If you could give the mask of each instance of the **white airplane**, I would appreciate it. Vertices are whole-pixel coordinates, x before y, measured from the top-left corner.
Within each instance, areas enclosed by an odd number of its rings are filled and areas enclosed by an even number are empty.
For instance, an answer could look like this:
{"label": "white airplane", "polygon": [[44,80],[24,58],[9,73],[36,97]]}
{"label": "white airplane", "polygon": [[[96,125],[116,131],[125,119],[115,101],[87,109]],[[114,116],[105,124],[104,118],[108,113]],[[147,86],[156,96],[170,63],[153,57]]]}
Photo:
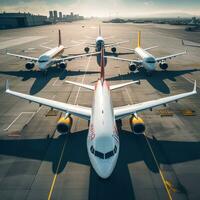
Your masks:
{"label": "white airplane", "polygon": [[186,46],[195,47],[200,47],[200,44],[194,45],[196,44],[187,44],[183,41],[185,40],[182,40],[182,45]]}
{"label": "white airplane", "polygon": [[6,84],[6,93],[28,100],[30,102],[34,102],[40,105],[44,105],[61,111],[66,113],[65,117],[60,118],[57,125],[57,131],[61,134],[65,134],[69,133],[72,125],[72,120],[71,115],[77,116],[84,119],[89,121],[89,127],[87,139],[87,149],[90,160],[93,167],[97,174],[102,178],[108,178],[114,170],[118,158],[120,143],[119,138],[119,134],[117,128],[116,121],[126,117],[131,116],[130,121],[130,125],[134,134],[141,134],[145,131],[145,127],[144,122],[137,114],[137,113],[147,109],[151,109],[161,105],[165,105],[170,102],[175,101],[196,94],[196,80],[195,82],[193,91],[172,96],[162,98],[157,100],[153,100],[132,105],[129,105],[118,107],[113,108],[112,103],[110,91],[135,83],[139,83],[139,81],[129,82],[116,85],[109,86],[108,82],[104,78],[104,61],[103,56],[104,52],[104,48],[102,48],[101,55],[101,73],[100,78],[94,86],[85,84],[68,81],[65,82],[94,91],[94,96],[92,106],[91,108],[82,106],[69,104],[30,95],[25,94],[10,90],[8,80]]}
{"label": "white airplane", "polygon": [[148,52],[146,51],[157,47],[158,46],[155,46],[143,49],[141,46],[141,33],[139,30],[138,35],[138,47],[137,47],[134,49],[123,47],[120,48],[126,49],[132,51],[138,55],[141,59],[142,60],[134,60],[123,58],[108,56],[104,56],[107,58],[108,58],[129,62],[129,67],[130,71],[134,71],[139,67],[143,66],[146,70],[148,74],[151,74],[156,68],[156,63],[159,63],[160,68],[164,70],[165,70],[168,68],[168,64],[166,62],[167,59],[170,59],[181,55],[186,54],[186,51],[179,53],[161,57],[157,57],[157,58]]}
{"label": "white airplane", "polygon": [[95,47],[95,49],[97,52],[101,51],[101,47],[103,46],[104,48],[111,47],[111,51],[114,53],[115,53],[117,49],[116,48],[115,46],[125,43],[129,42],[127,41],[122,41],[118,42],[108,43],[105,42],[105,37],[104,39],[101,33],[101,26],[99,26],[99,34],[95,41],[95,43],[91,43],[91,44],[89,43],[87,47],[86,46],[84,50],[87,54],[90,50],[90,47]]}
{"label": "white airplane", "polygon": [[69,48],[73,46],[77,46],[78,45],[73,45],[68,47],[64,47],[62,44],[61,37],[61,33],[59,29],[59,42],[57,47],[53,48],[48,47],[44,46],[43,47],[50,49],[37,58],[35,57],[33,57],[21,55],[11,53],[7,53],[7,55],[9,55],[17,57],[23,59],[28,60],[30,61],[26,63],[25,67],[29,70],[33,69],[35,65],[36,64],[41,71],[46,71],[50,66],[55,65],[53,64],[59,65],[60,68],[65,69],[67,64],[66,61],[69,61],[74,59],[79,58],[86,56],[92,55],[96,55],[98,53],[82,54],[74,56],[70,56],[62,58],[57,58],[55,57],[61,56],[65,49]]}

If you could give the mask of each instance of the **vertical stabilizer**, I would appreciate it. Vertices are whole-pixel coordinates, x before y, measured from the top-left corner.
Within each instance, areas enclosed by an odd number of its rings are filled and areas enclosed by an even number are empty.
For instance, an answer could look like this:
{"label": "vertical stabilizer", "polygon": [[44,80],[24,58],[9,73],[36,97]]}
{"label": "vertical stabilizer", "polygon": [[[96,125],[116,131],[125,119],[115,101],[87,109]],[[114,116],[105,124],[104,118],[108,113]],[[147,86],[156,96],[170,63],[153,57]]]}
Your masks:
{"label": "vertical stabilizer", "polygon": [[141,45],[141,31],[138,31],[138,46],[140,49]]}
{"label": "vertical stabilizer", "polygon": [[104,70],[105,64],[104,51],[104,46],[102,46],[101,51],[101,58],[100,62],[101,68],[100,78],[102,82],[104,81],[105,73],[105,68]]}
{"label": "vertical stabilizer", "polygon": [[101,36],[101,26],[99,24],[99,36]]}
{"label": "vertical stabilizer", "polygon": [[58,31],[59,35],[59,41],[58,46],[62,45],[61,34],[60,28]]}

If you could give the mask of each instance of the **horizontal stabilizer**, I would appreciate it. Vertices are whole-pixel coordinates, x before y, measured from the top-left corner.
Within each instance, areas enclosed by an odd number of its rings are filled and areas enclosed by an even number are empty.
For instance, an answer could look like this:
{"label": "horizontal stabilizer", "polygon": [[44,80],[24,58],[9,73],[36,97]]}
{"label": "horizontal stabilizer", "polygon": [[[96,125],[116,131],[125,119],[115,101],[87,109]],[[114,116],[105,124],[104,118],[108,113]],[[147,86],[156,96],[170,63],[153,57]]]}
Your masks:
{"label": "horizontal stabilizer", "polygon": [[110,86],[110,90],[113,90],[118,89],[124,87],[128,85],[135,84],[140,84],[140,81],[133,81],[129,82],[120,84],[118,84]]}
{"label": "horizontal stabilizer", "polygon": [[71,84],[81,87],[91,90],[94,90],[94,86],[80,83],[69,81],[66,80],[65,82]]}
{"label": "horizontal stabilizer", "polygon": [[144,49],[145,51],[148,50],[153,49],[159,47],[157,46],[151,46],[153,47],[149,47]]}

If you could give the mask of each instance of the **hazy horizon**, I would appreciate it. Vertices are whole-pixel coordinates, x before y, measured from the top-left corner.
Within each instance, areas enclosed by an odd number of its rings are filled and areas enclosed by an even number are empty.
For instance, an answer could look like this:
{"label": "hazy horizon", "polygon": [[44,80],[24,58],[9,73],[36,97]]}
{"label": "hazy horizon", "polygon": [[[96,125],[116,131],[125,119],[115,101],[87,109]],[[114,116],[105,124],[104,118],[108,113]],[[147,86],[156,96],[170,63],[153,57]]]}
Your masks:
{"label": "hazy horizon", "polygon": [[[200,0],[190,0],[192,1],[184,0],[175,1],[171,0],[166,1],[164,0],[142,0],[138,1],[134,0],[109,0],[105,1],[89,0],[56,0],[58,1],[50,0],[0,0],[1,12],[29,12],[37,14],[49,15],[49,10],[55,10],[63,12],[63,14],[67,14],[71,12],[77,13],[84,16],[89,17],[93,16],[96,17],[160,17],[162,16],[169,17],[182,16],[180,17],[200,16]],[[180,1],[180,4],[176,3]]]}

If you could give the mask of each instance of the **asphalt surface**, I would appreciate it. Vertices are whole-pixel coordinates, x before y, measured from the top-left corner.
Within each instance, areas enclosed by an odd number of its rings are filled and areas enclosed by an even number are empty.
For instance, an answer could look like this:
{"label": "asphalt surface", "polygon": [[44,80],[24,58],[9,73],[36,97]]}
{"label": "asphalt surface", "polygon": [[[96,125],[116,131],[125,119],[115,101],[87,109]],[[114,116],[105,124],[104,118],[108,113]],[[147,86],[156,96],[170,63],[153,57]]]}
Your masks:
{"label": "asphalt surface", "polygon": [[[93,94],[92,92],[63,82],[65,79],[94,85],[99,76],[99,69],[96,57],[91,57],[70,61],[66,71],[53,67],[49,69],[46,78],[36,68],[30,72],[24,68],[26,61],[5,55],[6,51],[25,55],[38,56],[47,50],[40,45],[54,47],[57,43],[57,29],[62,29],[62,39],[65,46],[76,44],[85,41],[93,43],[98,33],[99,21],[85,21],[74,23],[53,25],[22,29],[6,30],[0,32],[0,82],[0,199],[73,199],[77,200],[88,199],[92,200],[105,199],[131,199],[190,199],[195,200],[200,199],[199,183],[200,179],[200,101],[200,48],[187,47],[187,55],[170,60],[168,71],[163,71],[158,67],[150,78],[142,69],[134,73],[129,73],[128,64],[118,61],[108,60],[106,68],[106,78],[113,84],[140,79],[142,85],[133,85],[112,92],[113,106],[118,106],[146,101],[192,90],[194,80],[197,80],[197,95],[170,104],[165,107],[156,108],[138,113],[144,120],[146,125],[145,135],[135,135],[131,133],[129,118],[124,119],[118,126],[120,134],[120,153],[116,167],[111,177],[105,180],[99,178],[91,166],[86,149],[86,140],[88,128],[88,122],[74,116],[71,133],[62,137],[56,130],[56,124],[62,113],[56,111],[53,116],[48,116],[49,108],[25,101],[5,94],[5,80],[9,80],[11,89],[25,93],[79,105],[91,106]],[[104,37],[114,37],[106,40],[108,42],[127,40],[131,42],[123,45],[127,47],[135,47],[137,43],[137,31],[142,30],[142,47],[148,47],[158,45],[160,46],[150,51],[156,56],[162,56],[184,51],[186,47],[182,46],[181,39],[195,42],[199,42],[199,33],[189,33],[176,26],[123,24],[102,24],[102,32]],[[64,55],[84,53],[84,44],[65,51]],[[134,54],[118,55],[125,58],[137,58]],[[117,48],[117,52],[126,53],[123,49]]]}

